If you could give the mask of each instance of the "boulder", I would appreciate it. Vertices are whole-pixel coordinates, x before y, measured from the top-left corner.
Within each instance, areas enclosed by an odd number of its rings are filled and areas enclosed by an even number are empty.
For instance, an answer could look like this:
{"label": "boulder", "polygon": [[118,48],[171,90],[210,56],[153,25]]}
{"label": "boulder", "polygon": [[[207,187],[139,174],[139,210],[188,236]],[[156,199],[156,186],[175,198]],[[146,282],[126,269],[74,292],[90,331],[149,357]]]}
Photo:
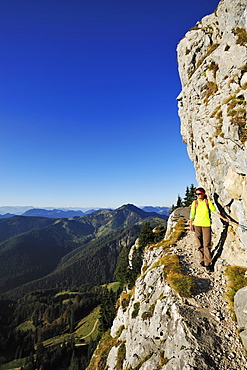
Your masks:
{"label": "boulder", "polygon": [[237,319],[238,325],[240,331],[240,335],[244,346],[247,350],[247,285],[245,288],[239,289],[235,295],[234,300],[234,308]]}

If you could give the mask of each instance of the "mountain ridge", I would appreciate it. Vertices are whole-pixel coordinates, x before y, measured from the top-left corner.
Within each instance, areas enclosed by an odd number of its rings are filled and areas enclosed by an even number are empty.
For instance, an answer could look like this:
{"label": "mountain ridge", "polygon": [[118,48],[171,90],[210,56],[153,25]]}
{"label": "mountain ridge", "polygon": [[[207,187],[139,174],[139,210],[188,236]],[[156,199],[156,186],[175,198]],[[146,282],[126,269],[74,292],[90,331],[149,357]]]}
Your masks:
{"label": "mountain ridge", "polygon": [[[111,208],[97,208],[95,209],[81,208],[72,209],[72,207],[68,209],[60,208],[49,208],[51,207],[46,208],[24,207],[17,207],[5,206],[0,208],[0,219],[12,217],[18,215],[27,216],[31,217],[32,216],[38,217],[57,218],[62,218],[81,217],[88,214],[96,212],[96,211],[108,209],[109,210],[115,210]],[[144,210],[146,212],[154,212],[163,215],[168,216],[170,212],[171,208],[170,207],[152,206],[142,206],[137,208]],[[24,209],[26,210],[24,212],[20,211]],[[4,210],[9,212],[5,213],[4,214]]]}
{"label": "mountain ridge", "polygon": [[[55,280],[67,280],[67,286],[72,279],[77,285],[80,279],[73,271],[74,278],[69,278],[70,272],[61,273],[61,269],[77,271],[79,267],[74,266],[84,266],[83,270],[89,270],[87,264],[91,266],[90,255],[97,261],[97,267],[103,280],[105,266],[108,262],[104,258],[103,249],[108,253],[115,267],[120,250],[112,251],[113,255],[108,251],[107,243],[117,248],[114,243],[115,238],[120,238],[118,234],[124,233],[125,228],[127,233],[125,237],[128,239],[131,234],[132,242],[137,238],[140,228],[140,223],[148,219],[166,219],[155,213],[148,213],[131,204],[121,206],[115,210],[99,210],[81,217],[55,219],[42,217],[17,216],[0,220],[0,294],[14,289],[18,295],[18,286],[28,284],[32,280],[42,279],[49,283],[43,283],[44,287],[49,288],[55,284]],[[82,273],[81,284],[87,282]],[[35,286],[39,286],[35,283],[30,285],[30,289]],[[109,268],[111,272],[107,279],[113,274],[113,269]],[[80,259],[87,261],[83,265]],[[95,255],[98,249],[102,251]],[[99,253],[103,253],[99,259]],[[53,274],[51,278],[46,276]],[[92,273],[88,271],[88,276]]]}
{"label": "mountain ridge", "polygon": [[63,211],[65,210],[54,209],[52,210],[40,209],[35,208],[33,209],[28,210],[21,215],[23,216],[35,216],[53,218],[66,218],[77,217],[81,217],[86,214],[79,210],[76,211],[72,210]]}

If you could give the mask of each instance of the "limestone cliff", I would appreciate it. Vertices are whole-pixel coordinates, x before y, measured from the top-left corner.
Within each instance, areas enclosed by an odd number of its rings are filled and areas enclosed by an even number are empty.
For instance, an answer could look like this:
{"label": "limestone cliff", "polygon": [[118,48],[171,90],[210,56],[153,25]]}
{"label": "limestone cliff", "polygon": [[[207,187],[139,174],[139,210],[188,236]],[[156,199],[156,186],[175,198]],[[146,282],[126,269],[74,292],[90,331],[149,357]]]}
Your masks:
{"label": "limestone cliff", "polygon": [[178,55],[179,71],[182,84],[182,91],[178,97],[182,137],[187,146],[189,156],[194,163],[198,184],[206,189],[209,196],[213,197],[220,212],[225,213],[231,220],[228,232],[222,235],[219,230],[221,223],[217,218],[214,223],[214,246],[217,253],[216,267],[220,268],[226,264],[247,266],[247,139],[246,109],[247,99],[247,0],[222,0],[213,14],[205,17],[192,29],[188,32],[178,45]]}
{"label": "limestone cliff", "polygon": [[[122,293],[118,302],[117,314],[110,331],[103,336],[91,360],[88,370],[184,370],[189,369],[212,370],[247,369],[247,362],[244,356],[244,350],[237,335],[236,324],[232,321],[228,306],[225,300],[226,281],[223,274],[209,273],[199,263],[194,244],[194,232],[189,232],[187,226],[182,238],[175,243],[170,237],[180,221],[178,213],[174,212],[170,219],[170,228],[165,240],[155,245],[147,247],[145,251],[142,271],[133,288]],[[183,287],[183,282],[188,278],[192,277],[194,283],[193,296],[185,298],[173,287],[171,276],[179,278],[179,282]],[[171,264],[178,255],[183,268],[189,276],[173,275]]]}

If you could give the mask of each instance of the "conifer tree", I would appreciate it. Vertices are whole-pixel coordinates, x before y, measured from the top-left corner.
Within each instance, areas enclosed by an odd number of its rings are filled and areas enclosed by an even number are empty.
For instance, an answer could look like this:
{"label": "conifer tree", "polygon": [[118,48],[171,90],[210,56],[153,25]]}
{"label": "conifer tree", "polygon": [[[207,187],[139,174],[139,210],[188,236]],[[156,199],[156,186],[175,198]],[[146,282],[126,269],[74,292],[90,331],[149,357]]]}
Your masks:
{"label": "conifer tree", "polygon": [[193,183],[192,185],[191,183],[190,190],[190,198],[191,204],[195,198],[195,194],[196,188]]}
{"label": "conifer tree", "polygon": [[154,240],[156,244],[157,243],[161,241],[164,237],[166,232],[165,224],[159,221],[155,229],[155,236]]}
{"label": "conifer tree", "polygon": [[75,350],[73,350],[70,363],[69,370],[80,370],[79,361],[77,357],[76,358]]}
{"label": "conifer tree", "polygon": [[116,298],[114,292],[110,289],[109,291],[107,287],[104,287],[102,293],[101,297],[102,301],[100,307],[100,315],[99,319],[100,325],[100,331],[103,332],[110,328],[115,317],[116,313],[116,308],[115,306],[116,302]]}
{"label": "conifer tree", "polygon": [[178,195],[176,206],[175,208],[179,208],[184,206],[183,205],[182,199],[180,195]]}
{"label": "conifer tree", "polygon": [[180,195],[178,195],[177,201],[176,205],[173,204],[171,208],[171,214],[176,208],[185,207],[189,207],[192,203],[195,198],[195,192],[196,188],[192,183],[190,187],[190,189],[187,185],[185,192],[185,195],[183,201]]}
{"label": "conifer tree", "polygon": [[154,240],[154,236],[153,231],[150,224],[150,221],[149,221],[142,223],[142,226],[139,237],[138,242],[139,247],[141,248],[145,248],[148,244],[153,242]]}
{"label": "conifer tree", "polygon": [[195,191],[196,189],[194,185],[192,183],[190,187],[191,188],[187,187],[186,190],[184,200],[183,202],[183,206],[186,207],[190,206],[195,198]]}
{"label": "conifer tree", "polygon": [[44,351],[44,347],[41,341],[41,340],[40,338],[37,345],[36,354],[36,361],[35,365],[36,365],[38,369],[39,367],[42,363],[42,358]]}
{"label": "conifer tree", "polygon": [[74,331],[75,323],[75,313],[73,308],[71,308],[70,314],[69,325],[70,329],[70,333],[72,333]]}
{"label": "conifer tree", "polygon": [[131,268],[129,269],[129,273],[128,280],[129,288],[133,288],[132,287],[135,283],[135,281],[137,277],[141,270],[143,259],[143,248],[137,248],[135,247],[133,251],[132,257],[131,260]]}
{"label": "conifer tree", "polygon": [[183,202],[183,206],[186,207],[188,207],[190,204],[190,190],[188,186],[186,187],[185,196]]}
{"label": "conifer tree", "polygon": [[172,203],[170,214],[176,209],[176,206],[173,204]]}
{"label": "conifer tree", "polygon": [[126,246],[124,246],[120,254],[118,264],[115,272],[117,279],[123,287],[126,283],[127,284],[128,279],[129,261],[128,257],[129,253],[129,252]]}

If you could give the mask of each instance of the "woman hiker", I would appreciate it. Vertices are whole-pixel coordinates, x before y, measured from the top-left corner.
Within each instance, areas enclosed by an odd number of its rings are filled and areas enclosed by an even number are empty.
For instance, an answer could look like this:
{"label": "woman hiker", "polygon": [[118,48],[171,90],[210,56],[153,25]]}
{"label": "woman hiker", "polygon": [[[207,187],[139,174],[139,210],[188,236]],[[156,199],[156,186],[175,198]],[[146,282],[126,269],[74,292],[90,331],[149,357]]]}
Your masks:
{"label": "woman hiker", "polygon": [[195,235],[198,247],[200,258],[200,265],[205,266],[208,271],[211,271],[210,262],[211,264],[211,255],[210,251],[211,243],[211,226],[210,211],[220,218],[229,223],[229,220],[221,215],[216,209],[212,202],[208,199],[203,188],[200,187],[196,189],[195,194],[198,199],[194,200],[191,206],[190,219],[190,230],[195,231]]}

